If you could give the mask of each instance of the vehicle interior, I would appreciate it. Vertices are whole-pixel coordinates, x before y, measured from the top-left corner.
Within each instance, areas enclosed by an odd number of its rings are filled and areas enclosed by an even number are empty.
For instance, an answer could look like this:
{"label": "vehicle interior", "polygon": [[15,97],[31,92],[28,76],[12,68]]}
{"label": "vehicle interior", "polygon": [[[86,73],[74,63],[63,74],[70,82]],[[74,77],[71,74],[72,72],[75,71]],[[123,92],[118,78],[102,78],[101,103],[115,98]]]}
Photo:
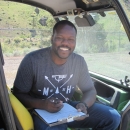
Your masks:
{"label": "vehicle interior", "polygon": [[[18,68],[21,61],[26,54],[32,51],[42,48],[50,46],[51,44],[50,40],[52,32],[53,27],[56,22],[65,19],[71,21],[76,26],[77,30],[76,48],[74,52],[79,54],[83,56],[88,66],[89,72],[95,87],[97,91],[97,97],[96,102],[104,104],[110,106],[114,108],[121,114],[122,120],[118,130],[130,130],[130,0],[0,0],[0,69],[0,112],[1,116],[0,120],[0,130],[34,130],[33,122],[32,118],[30,114],[23,104],[12,94],[11,90],[16,74]],[[80,90],[77,85],[75,93],[72,100],[80,100],[82,96],[82,92]],[[91,128],[87,128],[83,130],[91,130]]]}

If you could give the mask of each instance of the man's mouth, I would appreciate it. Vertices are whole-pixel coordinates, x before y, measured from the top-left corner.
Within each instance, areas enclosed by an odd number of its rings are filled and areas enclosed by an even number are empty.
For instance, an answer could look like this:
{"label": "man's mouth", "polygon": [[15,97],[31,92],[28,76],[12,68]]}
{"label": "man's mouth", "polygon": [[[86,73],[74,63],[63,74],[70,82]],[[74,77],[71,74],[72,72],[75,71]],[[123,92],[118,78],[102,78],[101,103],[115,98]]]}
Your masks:
{"label": "man's mouth", "polygon": [[68,51],[70,49],[65,47],[60,47],[59,49],[64,51]]}

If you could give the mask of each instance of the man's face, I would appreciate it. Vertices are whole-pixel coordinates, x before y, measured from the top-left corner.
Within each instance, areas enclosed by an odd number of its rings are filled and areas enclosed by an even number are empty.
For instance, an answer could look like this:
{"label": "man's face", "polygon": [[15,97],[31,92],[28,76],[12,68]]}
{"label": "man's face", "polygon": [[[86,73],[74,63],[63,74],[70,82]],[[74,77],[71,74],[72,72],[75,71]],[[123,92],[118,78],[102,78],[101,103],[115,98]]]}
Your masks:
{"label": "man's face", "polygon": [[70,54],[74,51],[76,43],[76,32],[74,28],[68,25],[59,25],[55,31],[52,37],[52,50],[54,55],[57,56],[58,56],[58,58],[64,59],[68,58]]}

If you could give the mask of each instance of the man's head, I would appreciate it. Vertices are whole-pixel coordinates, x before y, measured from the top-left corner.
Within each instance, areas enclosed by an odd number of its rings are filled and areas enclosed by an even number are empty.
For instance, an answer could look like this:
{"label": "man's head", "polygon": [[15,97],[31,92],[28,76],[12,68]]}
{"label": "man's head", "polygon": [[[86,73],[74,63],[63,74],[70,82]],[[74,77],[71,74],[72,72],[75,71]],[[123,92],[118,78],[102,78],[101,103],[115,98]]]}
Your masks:
{"label": "man's head", "polygon": [[56,23],[53,29],[53,33],[51,41],[52,43],[52,48],[53,58],[66,59],[68,58],[70,54],[74,51],[76,43],[76,38],[77,30],[73,23],[69,22],[71,21],[64,20],[62,21],[58,21],[60,22]]}
{"label": "man's head", "polygon": [[75,29],[77,35],[77,30],[74,24],[71,22],[67,20],[63,20],[58,22],[54,25],[53,30],[53,35],[58,26],[63,25],[68,25]]}

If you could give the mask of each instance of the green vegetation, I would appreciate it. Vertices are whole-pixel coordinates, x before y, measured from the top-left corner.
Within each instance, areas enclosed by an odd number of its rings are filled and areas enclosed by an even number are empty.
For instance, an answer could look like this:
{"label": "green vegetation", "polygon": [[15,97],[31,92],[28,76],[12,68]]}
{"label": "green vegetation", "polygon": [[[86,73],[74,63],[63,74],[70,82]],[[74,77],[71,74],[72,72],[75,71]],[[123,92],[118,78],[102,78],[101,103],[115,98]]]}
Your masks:
{"label": "green vegetation", "polygon": [[54,19],[50,13],[44,10],[31,6],[13,2],[1,1],[0,2],[0,42],[1,42],[4,55],[9,56],[17,56],[24,55],[31,51],[36,49],[45,47],[50,45],[50,40],[51,32],[52,28],[55,23]]}
{"label": "green vegetation", "polygon": [[[51,41],[50,40],[52,32],[52,28],[55,23],[54,19],[50,13],[45,10],[40,9],[33,6],[26,5],[19,3],[4,1],[0,1],[0,41],[2,45],[4,55],[9,56],[17,56],[24,55],[33,50],[41,48],[48,46],[50,46]],[[77,42],[77,46],[75,52],[80,53],[94,53],[115,52],[126,51],[130,49],[129,45],[129,41],[122,25],[115,11],[111,11],[109,12],[105,12],[106,16],[102,17],[100,14],[94,13],[92,15],[97,23],[93,26],[89,27],[78,28]]]}
{"label": "green vegetation", "polygon": [[[94,16],[95,21],[96,19],[96,24],[92,27],[87,27],[83,28],[78,31],[78,36],[77,41],[78,45],[76,49],[76,52],[85,53],[98,53],[111,52],[115,52],[128,51],[128,49],[130,49],[129,45],[129,41],[125,31],[121,22],[116,12],[112,11],[110,12],[105,12],[106,16],[104,17],[98,14],[93,14]],[[85,45],[87,46],[84,46]]]}

